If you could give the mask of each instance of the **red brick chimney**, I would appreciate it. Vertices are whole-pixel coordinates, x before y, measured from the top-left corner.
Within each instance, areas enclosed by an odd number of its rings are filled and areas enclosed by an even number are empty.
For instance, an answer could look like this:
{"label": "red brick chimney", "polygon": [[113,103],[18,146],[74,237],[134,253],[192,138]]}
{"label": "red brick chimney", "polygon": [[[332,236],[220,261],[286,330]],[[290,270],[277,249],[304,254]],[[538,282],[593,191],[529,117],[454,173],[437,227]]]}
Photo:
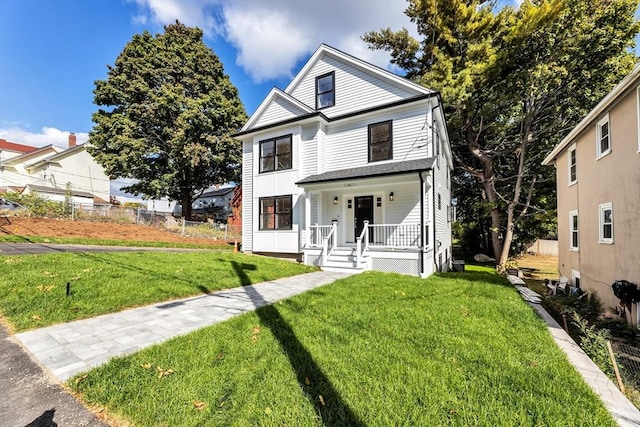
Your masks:
{"label": "red brick chimney", "polygon": [[71,148],[76,147],[77,143],[76,140],[76,136],[74,133],[70,133],[68,139],[68,148]]}

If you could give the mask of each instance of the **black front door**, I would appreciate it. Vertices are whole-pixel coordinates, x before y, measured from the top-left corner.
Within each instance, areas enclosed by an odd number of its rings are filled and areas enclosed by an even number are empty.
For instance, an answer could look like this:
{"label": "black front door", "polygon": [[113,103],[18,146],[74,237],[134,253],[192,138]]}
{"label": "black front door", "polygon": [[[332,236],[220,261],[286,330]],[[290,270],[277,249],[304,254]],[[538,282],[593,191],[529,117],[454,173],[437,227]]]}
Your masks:
{"label": "black front door", "polygon": [[[373,207],[374,209],[373,200],[373,196],[364,196],[362,197],[355,197],[355,210],[354,214],[355,232],[355,238],[357,239],[360,235],[363,229],[365,220],[369,221],[369,224],[373,224]],[[373,235],[371,232],[369,235],[369,241],[373,243]]]}

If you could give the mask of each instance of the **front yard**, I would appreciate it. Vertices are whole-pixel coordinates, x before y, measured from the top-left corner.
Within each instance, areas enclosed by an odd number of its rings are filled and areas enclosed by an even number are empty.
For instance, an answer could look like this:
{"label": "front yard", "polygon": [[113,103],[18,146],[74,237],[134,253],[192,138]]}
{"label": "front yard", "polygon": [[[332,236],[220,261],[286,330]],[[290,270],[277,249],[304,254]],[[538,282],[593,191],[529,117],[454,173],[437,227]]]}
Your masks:
{"label": "front yard", "polygon": [[[11,328],[17,332],[62,322],[67,322],[122,310],[128,308],[240,286],[247,280],[256,283],[313,271],[313,268],[278,259],[226,252],[173,253],[157,252],[96,253],[65,253],[8,257],[0,257],[0,315],[5,316]],[[67,296],[67,282],[70,292]]]}
{"label": "front yard", "polygon": [[414,425],[553,426],[557,425],[614,426],[614,421],[550,337],[544,324],[520,298],[516,291],[490,270],[469,266],[470,273],[436,275],[427,280],[384,273],[364,273],[335,283],[122,358],[70,380],[69,385],[88,403],[105,409],[117,421],[140,426],[165,425],[293,425],[298,426],[335,425],[363,426]]}

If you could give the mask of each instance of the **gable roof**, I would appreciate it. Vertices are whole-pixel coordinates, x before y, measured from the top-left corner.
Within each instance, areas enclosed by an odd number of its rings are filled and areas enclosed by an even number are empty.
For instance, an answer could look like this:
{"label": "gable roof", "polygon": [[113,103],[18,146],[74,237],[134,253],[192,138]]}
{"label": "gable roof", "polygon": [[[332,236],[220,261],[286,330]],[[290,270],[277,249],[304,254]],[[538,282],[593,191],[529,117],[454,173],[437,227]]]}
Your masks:
{"label": "gable roof", "polygon": [[315,175],[309,176],[301,180],[296,182],[296,184],[309,184],[363,178],[368,178],[403,174],[424,171],[432,169],[436,157],[427,158],[398,162],[369,165],[360,167],[331,171]]}
{"label": "gable roof", "polygon": [[323,43],[319,47],[286,88],[284,92],[291,93],[306,75],[311,68],[320,60],[322,56],[326,54],[334,57],[357,68],[359,68],[371,73],[382,79],[392,82],[405,88],[411,91],[416,91],[419,93],[429,94],[434,92],[434,91],[384,69],[348,54]]}
{"label": "gable roof", "polygon": [[221,196],[227,194],[235,189],[235,185],[234,187],[226,187],[211,191],[204,192],[203,194],[198,197],[198,198],[209,197]]}
{"label": "gable roof", "polygon": [[640,64],[637,64],[632,72],[628,75],[605,96],[587,115],[547,156],[541,164],[548,165],[554,162],[557,156],[569,145],[587,128],[595,121],[599,119],[629,88],[640,83]]}
{"label": "gable roof", "polygon": [[[41,193],[55,194],[64,195],[67,191],[66,189],[37,185],[30,184],[26,184],[23,190],[24,191],[27,189]],[[94,198],[94,195],[88,192],[75,190],[72,188],[70,191],[72,196],[90,198]]]}
{"label": "gable roof", "polygon": [[22,163],[28,161],[28,160],[44,154],[48,151],[52,152],[54,155],[60,152],[62,149],[58,147],[51,145],[46,145],[48,146],[41,147],[34,150],[0,162],[0,164],[5,165],[13,165]]}
{"label": "gable roof", "polygon": [[16,152],[24,153],[28,153],[39,149],[36,147],[10,142],[4,139],[0,139],[0,150],[6,150]]}
{"label": "gable roof", "polygon": [[[305,79],[312,68],[326,55],[384,81],[388,82],[392,86],[400,88],[414,95],[401,101],[435,96],[437,92],[420,85],[384,69],[343,52],[325,44],[321,44],[318,48],[289,84],[284,91],[274,87],[245,124],[234,137],[257,130],[252,128],[262,117],[267,110],[276,100],[280,99],[304,112],[296,117],[290,117],[284,120],[259,126],[259,130],[286,122],[290,123],[301,119],[305,119],[316,116],[326,119],[325,115],[291,95],[299,84]],[[390,107],[388,103],[378,108]],[[367,112],[363,111],[357,114]]]}
{"label": "gable roof", "polygon": [[387,104],[363,109],[358,111],[347,113],[343,115],[332,117],[328,117],[320,111],[314,111],[308,114],[283,120],[276,122],[263,125],[252,129],[242,130],[232,135],[236,137],[287,124],[304,122],[306,120],[315,118],[319,118],[325,123],[335,122],[356,116],[371,113],[380,110],[387,109],[427,99],[433,97],[437,97],[439,102],[441,102],[438,92],[432,92],[432,93],[420,95],[415,97],[401,100]]}
{"label": "gable roof", "polygon": [[271,104],[278,98],[280,98],[298,108],[309,114],[313,113],[314,109],[310,107],[283,91],[274,86],[267,96],[252,115],[245,125],[241,128],[241,132],[250,128],[262,115]]}
{"label": "gable roof", "polygon": [[44,166],[48,164],[55,163],[64,158],[74,154],[77,152],[85,150],[85,144],[81,144],[75,146],[53,154],[47,157],[36,162],[25,166],[26,169],[36,169],[40,167]]}

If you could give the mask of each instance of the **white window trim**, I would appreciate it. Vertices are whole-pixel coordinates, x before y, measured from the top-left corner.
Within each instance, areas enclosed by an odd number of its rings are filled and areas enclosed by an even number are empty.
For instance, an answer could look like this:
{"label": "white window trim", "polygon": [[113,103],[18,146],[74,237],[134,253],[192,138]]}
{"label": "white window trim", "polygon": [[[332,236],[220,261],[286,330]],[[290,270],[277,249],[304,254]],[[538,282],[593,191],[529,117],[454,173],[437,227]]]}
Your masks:
{"label": "white window trim", "polygon": [[[609,118],[609,113],[607,113],[597,122],[596,129],[596,136],[597,134],[596,143],[596,158],[599,159],[609,154],[612,150],[612,129],[611,124]],[[608,130],[609,146],[607,150],[603,152],[600,151],[601,147],[601,126],[608,122]]]}
{"label": "white window trim", "polygon": [[[599,218],[598,226],[599,234],[599,238],[598,242],[605,244],[614,244],[614,215],[611,201],[610,203],[600,204],[598,208],[599,210],[598,218]],[[607,210],[611,210],[611,238],[604,238],[603,232],[604,220],[604,212]]]}
{"label": "white window trim", "polygon": [[[571,186],[577,183],[577,160],[576,145],[574,142],[569,148],[567,152],[568,154],[568,186]],[[571,154],[572,152],[576,153],[576,176],[575,180],[571,181]]]}
{"label": "white window trim", "polygon": [[575,270],[571,270],[572,274],[571,284],[575,287],[576,281],[576,279],[581,280],[580,273],[580,272]]}
{"label": "white window trim", "polygon": [[[579,251],[580,240],[579,225],[579,219],[578,212],[579,211],[575,210],[569,212],[569,250],[572,251]],[[576,230],[578,234],[578,246],[573,246],[573,217],[578,217],[578,230]]]}

